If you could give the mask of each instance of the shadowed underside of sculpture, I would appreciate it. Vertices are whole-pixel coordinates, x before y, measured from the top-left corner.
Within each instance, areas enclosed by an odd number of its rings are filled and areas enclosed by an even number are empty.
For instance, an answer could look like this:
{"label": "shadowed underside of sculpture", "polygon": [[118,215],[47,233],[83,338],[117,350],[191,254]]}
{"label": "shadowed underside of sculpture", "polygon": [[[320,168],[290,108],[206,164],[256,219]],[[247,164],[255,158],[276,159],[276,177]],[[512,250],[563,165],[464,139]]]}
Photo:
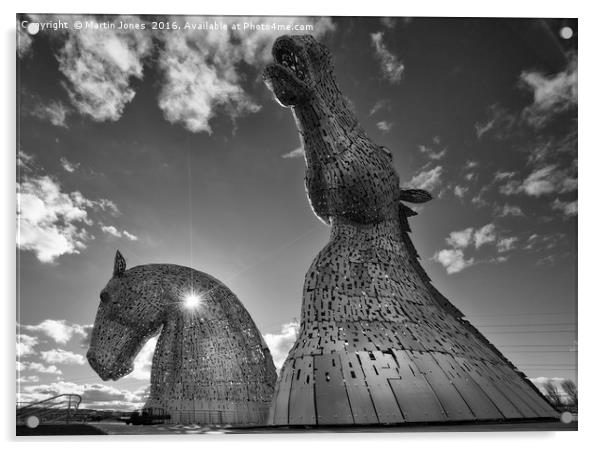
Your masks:
{"label": "shadowed underside of sculpture", "polygon": [[273,45],[274,63],[265,68],[264,79],[279,103],[292,109],[304,147],[306,164],[306,189],[311,206],[319,218],[332,226],[330,240],[315,258],[305,277],[299,336],[281,370],[270,412],[269,423],[277,425],[292,424],[374,424],[557,417],[557,413],[531,383],[503,355],[463,318],[462,313],[431,285],[409,236],[408,216],[416,214],[401,202],[422,202],[430,199],[430,194],[419,190],[400,190],[390,151],[374,144],[362,129],[335,82],[331,57],[327,48],[310,36],[282,36]]}
{"label": "shadowed underside of sculpture", "polygon": [[139,266],[126,270],[124,258],[117,251],[113,276],[101,293],[101,301],[95,321],[87,357],[90,364],[103,380],[118,379],[132,371],[133,360],[147,340],[160,332],[152,363],[150,393],[144,408],[150,408],[154,414],[168,414],[172,423],[201,423],[247,425],[263,425],[266,421],[276,379],[276,374],[271,355],[252,319],[237,297],[223,284],[211,276],[187,267],[167,264],[154,264]]}

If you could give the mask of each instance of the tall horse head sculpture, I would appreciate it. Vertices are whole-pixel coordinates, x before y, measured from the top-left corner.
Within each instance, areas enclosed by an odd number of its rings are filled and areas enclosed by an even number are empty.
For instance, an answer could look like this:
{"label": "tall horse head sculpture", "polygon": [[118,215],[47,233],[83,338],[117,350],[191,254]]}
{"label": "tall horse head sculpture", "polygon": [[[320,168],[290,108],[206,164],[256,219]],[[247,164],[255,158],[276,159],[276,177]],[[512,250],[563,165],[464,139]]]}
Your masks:
{"label": "tall horse head sculpture", "polygon": [[206,423],[261,424],[265,422],[276,379],[276,374],[271,355],[250,315],[235,295],[222,283],[209,275],[187,267],[169,264],[152,264],[139,266],[126,270],[126,261],[118,250],[115,257],[112,277],[100,294],[100,300],[87,357],[91,366],[103,380],[116,380],[132,372],[134,358],[149,339],[159,334],[158,340],[152,364],[150,394],[145,407],[168,414],[172,423]]}
{"label": "tall horse head sculpture", "polygon": [[306,165],[305,180],[309,202],[316,215],[332,227],[329,241],[314,259],[305,277],[299,334],[282,368],[268,423],[280,425],[377,424],[519,418],[554,417],[558,415],[533,385],[433,286],[421,265],[409,235],[408,218],[416,213],[403,203],[421,203],[432,199],[428,192],[418,189],[400,189],[391,151],[372,141],[360,125],[347,99],[341,92],[335,80],[333,58],[326,46],[308,36],[282,36],[275,41],[272,50],[274,61],[265,68],[264,80],[280,104],[291,109],[303,144]]}

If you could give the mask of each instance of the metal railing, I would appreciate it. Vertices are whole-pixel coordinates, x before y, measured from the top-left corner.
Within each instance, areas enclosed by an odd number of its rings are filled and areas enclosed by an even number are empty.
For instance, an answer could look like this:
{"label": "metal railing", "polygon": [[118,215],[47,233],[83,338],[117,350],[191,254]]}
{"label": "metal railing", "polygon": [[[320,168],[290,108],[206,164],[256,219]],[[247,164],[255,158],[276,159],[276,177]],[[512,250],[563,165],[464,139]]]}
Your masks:
{"label": "metal railing", "polygon": [[38,418],[40,423],[63,422],[69,422],[76,419],[76,413],[82,399],[81,395],[75,394],[60,394],[41,401],[33,402],[20,407],[23,402],[17,403],[16,416],[16,420],[17,424],[23,424],[29,416],[34,416]]}

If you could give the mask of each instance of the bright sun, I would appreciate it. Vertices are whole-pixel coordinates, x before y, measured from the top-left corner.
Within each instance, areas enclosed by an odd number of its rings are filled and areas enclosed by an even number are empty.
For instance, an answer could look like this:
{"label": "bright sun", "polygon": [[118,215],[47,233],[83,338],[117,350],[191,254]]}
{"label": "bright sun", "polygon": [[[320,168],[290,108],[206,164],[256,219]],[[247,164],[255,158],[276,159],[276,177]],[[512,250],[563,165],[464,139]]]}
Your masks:
{"label": "bright sun", "polygon": [[195,309],[199,306],[201,302],[201,295],[194,292],[189,292],[184,295],[183,300],[184,307],[188,309]]}

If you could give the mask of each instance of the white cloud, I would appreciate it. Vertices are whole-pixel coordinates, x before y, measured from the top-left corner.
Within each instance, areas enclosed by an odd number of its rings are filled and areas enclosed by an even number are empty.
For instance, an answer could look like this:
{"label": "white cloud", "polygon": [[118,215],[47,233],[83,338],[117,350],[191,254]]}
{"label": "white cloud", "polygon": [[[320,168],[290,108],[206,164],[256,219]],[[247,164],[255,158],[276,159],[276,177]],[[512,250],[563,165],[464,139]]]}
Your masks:
{"label": "white cloud", "polygon": [[20,148],[17,154],[17,166],[19,169],[26,170],[28,171],[33,169],[32,165],[33,165],[34,158],[35,159],[33,155],[30,155],[23,151]]}
{"label": "white cloud", "polygon": [[106,233],[115,237],[121,237],[122,235],[123,234],[119,231],[113,226],[101,226],[102,231]]}
{"label": "white cloud", "polygon": [[88,235],[83,226],[89,223],[85,201],[81,195],[67,194],[62,192],[58,182],[47,176],[37,177],[25,176],[18,187],[18,211],[17,215],[19,227],[17,244],[21,249],[34,251],[41,262],[53,262],[59,255],[77,253],[84,248]]}
{"label": "white cloud", "polygon": [[386,79],[393,84],[398,84],[401,80],[405,67],[402,61],[395,55],[388,50],[383,41],[384,32],[371,33],[371,40],[376,52],[376,57],[380,62],[381,72]]}
{"label": "white cloud", "polygon": [[49,103],[45,104],[40,103],[35,106],[31,112],[32,115],[42,120],[50,122],[53,125],[59,127],[68,128],[66,122],[67,115],[70,111],[61,101],[50,101]]}
{"label": "white cloud", "polygon": [[528,195],[539,197],[538,196],[549,193],[554,192],[555,188],[551,175],[556,167],[550,165],[535,171],[528,176],[523,183],[522,188]]}
{"label": "white cloud", "polygon": [[382,99],[377,101],[370,111],[369,114],[371,116],[382,110],[390,110],[391,106],[391,101],[387,99]]}
{"label": "white cloud", "polygon": [[519,239],[516,237],[510,237],[506,238],[503,238],[497,241],[497,248],[498,252],[506,252],[514,248],[516,243]]}
{"label": "white cloud", "polygon": [[502,217],[507,216],[524,216],[524,214],[522,210],[519,206],[513,205],[504,204],[502,208],[500,213]]}
{"label": "white cloud", "polygon": [[474,264],[474,258],[466,259],[465,258],[463,250],[459,249],[445,249],[436,253],[433,258],[435,260],[442,264],[446,269],[447,273],[450,274],[458,273],[470,266]]}
{"label": "white cloud", "polygon": [[486,134],[493,134],[493,138],[500,139],[507,137],[513,129],[517,121],[517,116],[511,114],[509,111],[497,104],[494,104],[488,107],[487,112],[488,117],[484,123],[479,122],[475,124],[475,131],[478,139],[480,139]]}
{"label": "white cloud", "polygon": [[299,146],[291,151],[282,155],[281,157],[286,159],[303,158],[305,153],[304,154],[304,150],[302,146]]}
{"label": "white cloud", "polygon": [[495,173],[493,180],[494,182],[503,180],[511,178],[515,175],[515,172],[507,171],[499,171]]}
{"label": "white cloud", "polygon": [[[241,73],[238,67],[243,62],[252,66],[262,66],[271,60],[271,47],[274,39],[282,33],[274,30],[251,33],[241,30],[230,30],[215,33],[181,30],[177,33],[167,32],[162,35],[163,48],[158,57],[158,64],[163,76],[162,88],[158,98],[160,107],[168,122],[181,124],[191,132],[212,132],[210,121],[215,115],[218,108],[228,114],[233,120],[242,115],[258,111],[260,107],[245,92],[242,85]],[[335,28],[330,18],[291,17],[286,19],[287,24],[313,24],[313,36],[318,37]],[[268,24],[281,20],[270,17],[257,17],[250,20],[257,25]],[[223,17],[218,20],[229,25],[234,22],[242,22],[247,19],[239,17]],[[183,22],[188,18],[182,17],[178,21]],[[213,18],[204,18],[209,22]]]}
{"label": "white cloud", "polygon": [[520,181],[514,180],[509,180],[508,182],[504,184],[499,187],[499,192],[504,195],[511,195],[516,194],[522,192],[522,185]]}
{"label": "white cloud", "polygon": [[40,379],[39,376],[35,375],[29,375],[31,376],[26,376],[18,377],[17,380],[18,383],[35,383],[39,382]]}
{"label": "white cloud", "polygon": [[47,319],[36,325],[20,325],[21,329],[32,332],[39,332],[53,339],[56,343],[65,344],[75,335],[86,336],[86,327],[78,324],[68,323],[64,320],[59,320]]}
{"label": "white cloud", "polygon": [[443,149],[437,152],[437,151],[430,147],[423,145],[419,145],[419,149],[421,153],[425,154],[429,159],[434,160],[439,160],[445,155],[447,150]]}
{"label": "white cloud", "polygon": [[551,164],[536,169],[525,178],[522,182],[515,180],[510,180],[499,188],[501,194],[508,195],[518,194],[523,192],[530,196],[537,197],[558,192],[559,193],[572,192],[576,190],[578,186],[577,178],[571,175],[572,168],[560,169],[556,166]]}
{"label": "white cloud", "polygon": [[391,122],[386,121],[382,120],[384,121],[378,121],[376,125],[379,130],[383,132],[387,133],[392,129],[393,125]]}
{"label": "white cloud", "polygon": [[476,249],[480,248],[483,244],[494,242],[496,239],[496,233],[494,224],[490,223],[475,231],[474,236],[474,242]]}
{"label": "white cloud", "polygon": [[568,217],[577,215],[578,210],[577,207],[577,200],[570,202],[561,201],[557,197],[552,204],[552,209],[563,211],[564,215]]}
{"label": "white cloud", "polygon": [[48,351],[44,351],[40,353],[42,360],[48,363],[53,364],[67,364],[82,365],[86,362],[85,358],[81,355],[73,352],[60,349],[53,349]]}
{"label": "white cloud", "polygon": [[134,241],[138,240],[138,237],[125,230],[121,231],[116,228],[116,227],[111,225],[107,226],[105,225],[101,225],[101,230],[105,233],[114,237],[115,237],[119,238],[124,237],[130,240]]}
{"label": "white cloud", "polygon": [[280,333],[268,333],[263,335],[263,337],[270,350],[275,365],[278,371],[281,368],[289,352],[296,340],[299,327],[299,323],[295,321],[283,324],[281,327]]}
{"label": "white cloud", "polygon": [[135,91],[130,85],[131,78],[143,79],[143,59],[152,49],[150,33],[109,29],[105,30],[96,30],[84,29],[69,33],[64,46],[57,54],[59,69],[68,81],[65,86],[71,101],[80,114],[86,115],[97,121],[115,121],[120,118],[126,105],[135,97]]}
{"label": "white cloud", "polygon": [[[23,171],[17,187],[17,247],[22,250],[34,252],[39,261],[45,263],[51,263],[64,254],[76,254],[86,248],[88,241],[95,237],[88,232],[94,223],[90,213],[107,213],[117,217],[119,211],[115,203],[107,199],[89,200],[80,191],[64,192],[58,181],[51,176],[36,174],[41,170],[33,165],[33,157],[21,151],[18,156],[18,165]],[[65,170],[75,170],[79,165],[62,158],[61,163]]]}
{"label": "white cloud", "polygon": [[451,232],[448,238],[446,238],[446,242],[450,245],[456,248],[464,248],[468,247],[471,243],[473,239],[473,234],[474,228],[470,227],[464,230]]}
{"label": "white cloud", "polygon": [[19,371],[28,370],[33,371],[39,373],[59,375],[63,372],[54,365],[46,366],[40,363],[34,362],[23,362],[17,364],[17,370]]}
{"label": "white cloud", "polygon": [[104,198],[94,202],[91,206],[96,210],[99,210],[107,212],[114,216],[119,216],[120,212],[117,206],[113,201]]}
{"label": "white cloud", "polygon": [[468,187],[464,187],[457,185],[454,188],[454,195],[460,198],[463,198],[467,192],[468,191]]}
{"label": "white cloud", "polygon": [[79,163],[73,163],[68,160],[64,157],[61,157],[60,160],[59,160],[63,169],[68,172],[71,173],[75,172],[75,170],[77,170],[80,165]]}
{"label": "white cloud", "polygon": [[38,338],[24,334],[16,334],[16,353],[18,357],[26,356],[27,355],[31,355],[35,353],[34,348],[38,343]]}
{"label": "white cloud", "polygon": [[576,107],[578,99],[577,92],[577,59],[574,54],[569,61],[565,70],[551,76],[535,71],[523,71],[520,76],[521,85],[533,92],[533,103],[523,110],[523,114],[528,123],[536,127],[540,127],[546,123],[556,114],[570,109]]}
{"label": "white cloud", "polygon": [[441,176],[443,170],[441,166],[437,166],[432,169],[427,171],[423,171],[419,173],[411,179],[409,183],[409,187],[420,189],[424,189],[430,191],[438,187],[441,183]]}
{"label": "white cloud", "polygon": [[151,337],[142,348],[134,360],[134,370],[124,378],[128,378],[150,382],[150,377],[152,365],[152,361],[158,339],[157,337]]}
{"label": "white cloud", "polygon": [[132,241],[137,241],[138,239],[139,238],[126,230],[123,230],[123,236]]}

